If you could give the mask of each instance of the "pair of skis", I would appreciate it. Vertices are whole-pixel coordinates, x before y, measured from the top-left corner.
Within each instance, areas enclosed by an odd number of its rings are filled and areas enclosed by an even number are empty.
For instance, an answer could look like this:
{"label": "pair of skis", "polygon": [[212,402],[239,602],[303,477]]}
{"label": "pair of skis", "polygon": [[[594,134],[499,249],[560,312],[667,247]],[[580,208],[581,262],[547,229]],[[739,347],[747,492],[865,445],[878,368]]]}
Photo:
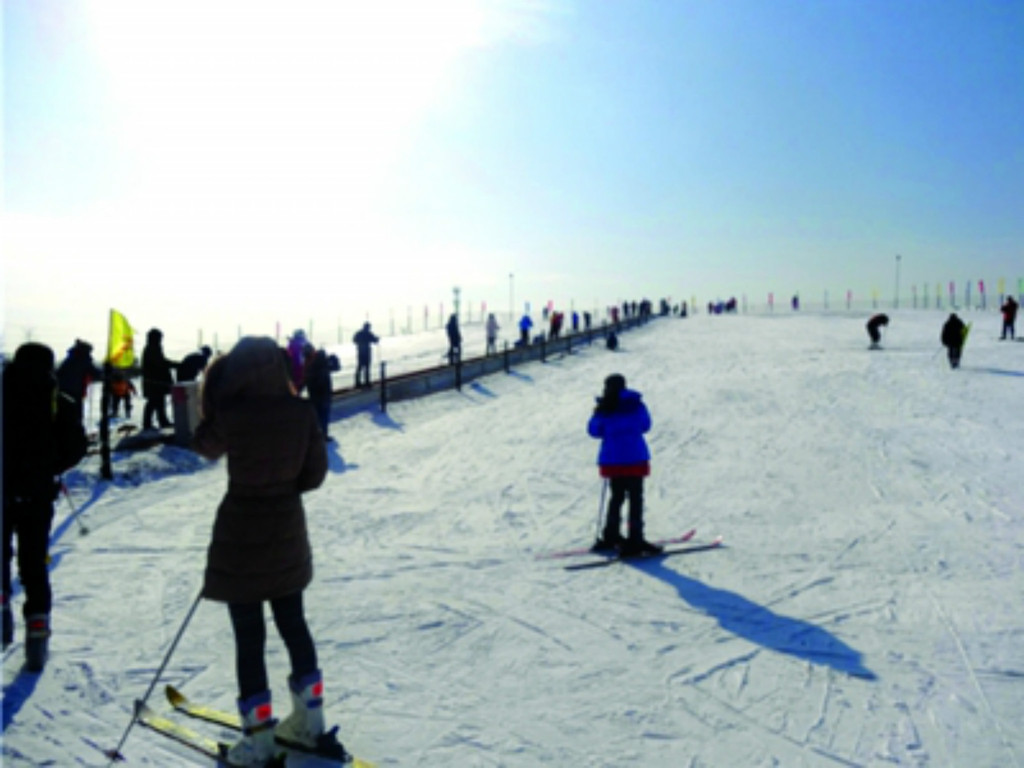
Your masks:
{"label": "pair of skis", "polygon": [[723,537],[719,536],[709,543],[681,546],[689,543],[696,535],[695,527],[678,536],[657,540],[652,542],[662,548],[662,552],[651,555],[625,556],[614,550],[606,552],[596,551],[591,547],[566,550],[539,555],[536,559],[566,559],[589,555],[594,558],[580,562],[574,562],[564,566],[565,570],[574,571],[605,567],[622,561],[638,561],[654,557],[664,557],[701,552],[719,548],[723,543]]}
{"label": "pair of skis", "polygon": [[[201,734],[185,725],[162,714],[140,701],[136,703],[136,719],[138,723],[183,745],[211,760],[218,766],[228,766],[225,759],[229,746],[225,743]],[[348,768],[374,768],[373,764],[349,754],[337,739],[335,727],[322,736],[317,749],[312,750],[290,744],[278,743],[281,753],[270,760],[263,768],[284,768],[297,763],[312,766],[344,766]],[[240,717],[236,714],[215,709],[191,700],[172,686],[168,685],[165,690],[168,701],[175,711],[180,712],[191,718],[240,732],[242,728]]]}

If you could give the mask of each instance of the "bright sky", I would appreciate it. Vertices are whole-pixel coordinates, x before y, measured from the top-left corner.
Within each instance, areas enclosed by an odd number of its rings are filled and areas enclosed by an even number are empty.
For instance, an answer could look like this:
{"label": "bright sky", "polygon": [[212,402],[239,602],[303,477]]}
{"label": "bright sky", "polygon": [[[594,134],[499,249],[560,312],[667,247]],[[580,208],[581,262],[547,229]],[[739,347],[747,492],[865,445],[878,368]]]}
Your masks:
{"label": "bright sky", "polygon": [[222,336],[300,327],[351,328],[369,312],[380,328],[391,308],[403,325],[409,307],[450,310],[453,285],[470,304],[507,312],[510,302],[585,307],[631,298],[785,297],[893,295],[898,253],[902,288],[979,280],[1013,290],[1024,275],[1024,3],[959,0],[892,2],[888,0],[632,0],[628,2],[533,0],[381,0],[366,3],[185,0],[4,0],[4,349],[33,336],[63,349],[78,335],[101,347],[109,307],[121,309],[141,333],[154,325],[192,345],[199,329]]}

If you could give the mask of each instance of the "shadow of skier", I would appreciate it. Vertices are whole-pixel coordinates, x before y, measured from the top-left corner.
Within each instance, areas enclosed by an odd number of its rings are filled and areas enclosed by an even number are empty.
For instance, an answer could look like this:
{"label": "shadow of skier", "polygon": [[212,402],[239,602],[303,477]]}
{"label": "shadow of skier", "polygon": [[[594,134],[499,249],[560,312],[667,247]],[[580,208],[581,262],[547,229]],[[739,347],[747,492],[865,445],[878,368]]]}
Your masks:
{"label": "shadow of skier", "polygon": [[736,593],[712,587],[667,568],[664,557],[652,557],[641,560],[626,561],[630,566],[675,588],[682,599],[694,608],[715,619],[724,630],[770,650],[788,655],[856,677],[871,680],[877,679],[876,675],[862,663],[861,654],[822,628],[803,620],[780,615]]}
{"label": "shadow of skier", "polygon": [[41,676],[41,673],[33,673],[22,669],[10,683],[4,685],[2,694],[3,698],[2,731],[5,732],[16,716],[33,693]]}

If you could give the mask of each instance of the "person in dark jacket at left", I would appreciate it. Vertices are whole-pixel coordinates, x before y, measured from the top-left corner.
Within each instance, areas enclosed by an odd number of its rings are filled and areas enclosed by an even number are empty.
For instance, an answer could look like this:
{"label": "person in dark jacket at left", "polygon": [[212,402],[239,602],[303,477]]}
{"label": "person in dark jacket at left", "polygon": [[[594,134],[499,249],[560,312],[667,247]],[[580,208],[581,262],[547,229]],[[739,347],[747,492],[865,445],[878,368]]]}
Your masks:
{"label": "person in dark jacket at left", "polygon": [[[216,359],[206,371],[201,398],[202,414],[193,439],[193,449],[209,459],[227,456],[228,489],[216,512],[202,592],[206,599],[226,603],[234,632],[239,693],[238,703],[243,725],[243,737],[227,751],[226,762],[232,766],[262,766],[276,753],[275,740],[310,748],[329,740],[343,757],[342,746],[324,730],[323,681],[314,642],[304,616],[303,592],[312,580],[312,554],[301,495],[320,486],[328,470],[325,441],[310,403],[297,396],[284,358],[274,340],[268,337],[243,337],[226,356]],[[288,679],[293,707],[291,714],[278,724],[272,716],[271,697],[264,655],[266,639],[264,603],[269,603],[277,629],[287,648],[292,672]]]}
{"label": "person in dark jacket at left", "polygon": [[45,665],[51,628],[52,591],[48,571],[48,548],[54,511],[53,504],[61,486],[59,475],[77,464],[86,453],[87,441],[76,404],[70,396],[59,391],[54,371],[54,353],[49,347],[31,341],[17,348],[13,361],[4,368],[2,377],[3,409],[3,561],[2,586],[3,645],[5,649],[14,639],[14,618],[9,602],[11,595],[11,563],[14,556],[13,538],[17,535],[17,566],[25,598],[22,611],[26,626],[25,667],[29,672],[40,672]]}
{"label": "person in dark jacket at left", "polygon": [[[639,393],[626,387],[625,378],[620,374],[612,374],[605,380],[603,392],[588,423],[589,436],[602,440],[597,460],[601,475],[609,484],[611,493],[601,536],[594,545],[594,551],[606,551],[618,549],[623,557],[658,554],[663,548],[644,540],[643,497],[643,480],[650,472],[650,452],[644,437],[652,425],[650,414]],[[623,538],[620,531],[622,506],[628,496],[629,502],[628,536]]]}
{"label": "person in dark jacket at left", "polygon": [[160,429],[173,426],[166,413],[166,399],[170,394],[174,380],[172,372],[179,364],[165,357],[162,345],[163,334],[159,329],[153,328],[147,334],[147,342],[142,355],[142,386],[145,403],[143,413],[143,429],[152,429],[154,417]]}

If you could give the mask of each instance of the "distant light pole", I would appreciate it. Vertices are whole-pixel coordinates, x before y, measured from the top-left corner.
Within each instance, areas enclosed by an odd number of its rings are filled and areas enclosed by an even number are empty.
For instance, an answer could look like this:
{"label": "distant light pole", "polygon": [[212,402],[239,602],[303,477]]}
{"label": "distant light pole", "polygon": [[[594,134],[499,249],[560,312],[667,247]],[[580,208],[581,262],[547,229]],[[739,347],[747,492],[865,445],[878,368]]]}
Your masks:
{"label": "distant light pole", "polygon": [[509,275],[509,321],[510,323],[514,321],[514,274],[510,272]]}
{"label": "distant light pole", "polygon": [[894,309],[899,309],[899,295],[900,273],[901,255],[897,254],[895,257],[896,267],[895,296],[894,294]]}

